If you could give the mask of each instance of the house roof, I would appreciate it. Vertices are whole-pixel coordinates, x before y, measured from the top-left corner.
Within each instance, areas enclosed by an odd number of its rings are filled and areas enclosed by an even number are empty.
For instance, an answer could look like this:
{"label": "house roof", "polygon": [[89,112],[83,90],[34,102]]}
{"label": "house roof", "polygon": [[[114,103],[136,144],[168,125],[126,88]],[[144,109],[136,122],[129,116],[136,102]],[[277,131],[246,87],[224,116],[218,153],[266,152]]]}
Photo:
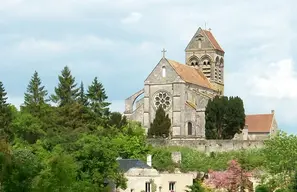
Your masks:
{"label": "house roof", "polygon": [[190,66],[171,60],[170,60],[166,59],[169,63],[174,69],[179,76],[186,82],[194,84],[211,89],[213,89],[210,82],[200,70]]}
{"label": "house roof", "polygon": [[274,114],[257,114],[255,115],[246,115],[245,122],[248,128],[248,132],[257,132],[259,133],[270,132],[271,128],[273,122]]}
{"label": "house roof", "polygon": [[133,159],[118,159],[119,167],[122,171],[127,172],[129,169],[134,168],[151,169],[153,168],[151,167],[142,161],[141,160]]}
{"label": "house roof", "polygon": [[220,51],[224,52],[224,51],[219,44],[211,32],[211,31],[206,30],[202,30],[208,38],[214,47],[216,49]]}

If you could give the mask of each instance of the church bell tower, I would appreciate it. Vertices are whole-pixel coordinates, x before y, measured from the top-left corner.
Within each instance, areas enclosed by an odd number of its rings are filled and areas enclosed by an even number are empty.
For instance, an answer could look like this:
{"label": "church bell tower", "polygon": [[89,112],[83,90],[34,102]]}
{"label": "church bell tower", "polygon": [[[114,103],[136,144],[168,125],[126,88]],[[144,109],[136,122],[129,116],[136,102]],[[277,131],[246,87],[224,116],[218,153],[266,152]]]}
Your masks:
{"label": "church bell tower", "polygon": [[187,46],[185,50],[186,65],[188,65],[198,69],[202,71],[206,78],[208,78],[213,87],[213,89],[219,91],[222,96],[224,93],[224,51],[216,40],[212,33],[210,29],[209,30],[205,30],[199,27],[197,31]]}

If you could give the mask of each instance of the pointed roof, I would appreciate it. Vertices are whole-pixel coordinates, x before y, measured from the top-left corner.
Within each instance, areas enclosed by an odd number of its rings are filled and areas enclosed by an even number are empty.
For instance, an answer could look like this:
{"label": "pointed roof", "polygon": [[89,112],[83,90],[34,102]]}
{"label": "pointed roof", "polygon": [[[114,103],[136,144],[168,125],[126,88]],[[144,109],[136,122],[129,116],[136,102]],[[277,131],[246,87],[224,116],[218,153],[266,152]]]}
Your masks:
{"label": "pointed roof", "polygon": [[211,43],[214,49],[221,51],[224,53],[224,51],[215,38],[210,30],[205,30],[200,27],[199,27],[197,31],[196,32],[187,46],[186,48],[187,50],[189,46],[194,39],[198,36],[206,36]]}
{"label": "pointed roof", "polygon": [[274,116],[273,112],[272,114],[262,114],[246,115],[245,122],[248,128],[248,132],[254,132],[263,133],[270,132],[273,122]]}
{"label": "pointed roof", "polygon": [[173,68],[180,77],[186,82],[194,84],[211,89],[213,89],[210,82],[200,70],[190,66],[171,60],[167,59],[168,62]]}

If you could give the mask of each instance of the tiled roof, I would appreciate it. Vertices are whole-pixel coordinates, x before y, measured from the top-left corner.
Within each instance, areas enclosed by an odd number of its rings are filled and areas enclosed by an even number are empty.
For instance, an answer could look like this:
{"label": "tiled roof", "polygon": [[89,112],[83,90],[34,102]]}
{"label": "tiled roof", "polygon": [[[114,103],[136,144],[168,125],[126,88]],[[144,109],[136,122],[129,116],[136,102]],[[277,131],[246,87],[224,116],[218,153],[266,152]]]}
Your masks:
{"label": "tiled roof", "polygon": [[169,60],[167,59],[169,63],[174,69],[179,76],[186,82],[194,84],[211,89],[212,89],[212,87],[209,81],[202,72],[198,69],[196,69],[193,67],[176,62],[177,61]]}
{"label": "tiled roof", "polygon": [[246,115],[245,122],[245,123],[248,127],[248,132],[261,132],[265,133],[270,132],[271,127],[273,122],[273,118],[274,114],[257,114],[255,115]]}
{"label": "tiled roof", "polygon": [[211,31],[206,30],[202,30],[207,36],[210,41],[214,47],[216,49],[220,51],[224,52],[224,51],[216,40],[215,38],[211,32]]}
{"label": "tiled roof", "polygon": [[129,169],[134,168],[153,169],[151,167],[142,161],[135,159],[118,159],[119,167],[122,171],[127,172]]}

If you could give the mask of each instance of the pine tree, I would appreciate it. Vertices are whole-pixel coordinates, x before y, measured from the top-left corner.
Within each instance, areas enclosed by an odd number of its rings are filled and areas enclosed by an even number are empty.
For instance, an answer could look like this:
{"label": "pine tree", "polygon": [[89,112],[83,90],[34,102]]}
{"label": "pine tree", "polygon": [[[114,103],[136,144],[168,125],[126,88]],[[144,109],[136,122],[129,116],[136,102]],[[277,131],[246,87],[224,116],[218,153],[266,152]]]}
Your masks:
{"label": "pine tree", "polygon": [[27,93],[25,93],[24,100],[24,107],[28,109],[29,111],[30,112],[34,114],[38,114],[41,107],[43,105],[48,101],[45,97],[46,97],[48,93],[45,89],[45,87],[41,85],[42,83],[40,78],[39,77],[37,72],[35,71],[31,79],[27,88]]}
{"label": "pine tree", "polygon": [[63,106],[75,102],[77,98],[79,95],[79,88],[76,88],[77,84],[75,82],[75,77],[72,76],[71,73],[70,69],[66,66],[65,66],[61,73],[61,75],[57,78],[59,78],[59,82],[58,87],[55,88],[55,91],[56,95],[52,95],[51,97],[52,101],[53,101],[59,104],[59,106]]}
{"label": "pine tree", "polygon": [[88,99],[84,91],[84,86],[83,82],[81,82],[80,87],[79,93],[78,100],[79,103],[84,106],[88,106]]}
{"label": "pine tree", "polygon": [[170,132],[171,122],[170,118],[169,117],[167,113],[167,116],[163,108],[161,106],[157,109],[156,113],[155,118],[148,131],[148,136],[151,137],[168,137]]}
{"label": "pine tree", "polygon": [[111,104],[105,100],[109,99],[108,98],[105,92],[105,90],[102,84],[103,83],[98,82],[98,81],[97,77],[95,77],[91,85],[88,87],[87,96],[90,103],[90,107],[93,112],[101,117],[105,117],[109,115],[109,110],[108,106]]}
{"label": "pine tree", "polygon": [[7,102],[7,94],[4,87],[3,83],[0,80],[0,136],[1,138],[10,139],[12,135],[12,133],[10,129],[10,125],[12,120],[12,113]]}

